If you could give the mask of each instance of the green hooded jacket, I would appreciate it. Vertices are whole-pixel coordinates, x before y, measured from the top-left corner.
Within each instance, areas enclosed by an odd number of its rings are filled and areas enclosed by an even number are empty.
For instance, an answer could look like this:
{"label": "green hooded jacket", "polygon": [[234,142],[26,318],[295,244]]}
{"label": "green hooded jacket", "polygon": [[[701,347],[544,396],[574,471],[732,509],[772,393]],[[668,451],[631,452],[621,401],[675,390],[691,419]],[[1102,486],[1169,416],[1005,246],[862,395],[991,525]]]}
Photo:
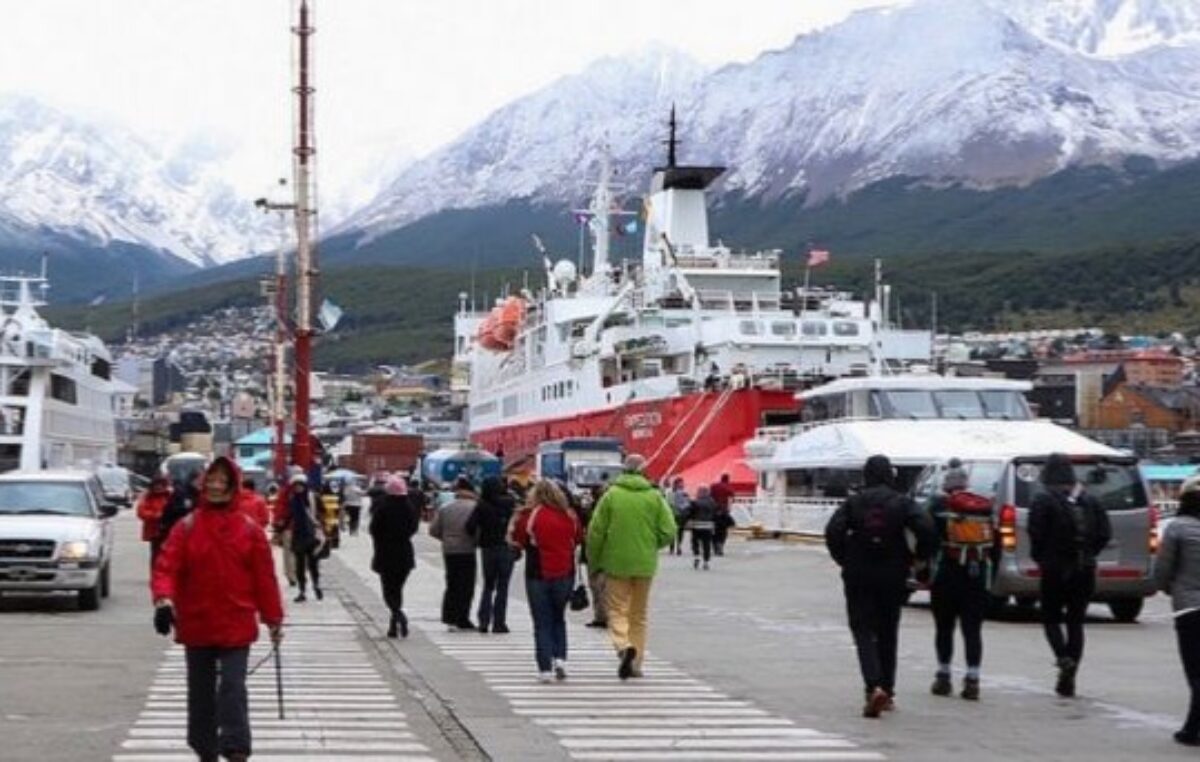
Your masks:
{"label": "green hooded jacket", "polygon": [[659,550],[669,545],[676,535],[676,522],[665,498],[642,474],[627,472],[616,479],[597,504],[590,522],[587,537],[587,550],[588,562],[592,569],[616,577],[652,577],[657,569]]}

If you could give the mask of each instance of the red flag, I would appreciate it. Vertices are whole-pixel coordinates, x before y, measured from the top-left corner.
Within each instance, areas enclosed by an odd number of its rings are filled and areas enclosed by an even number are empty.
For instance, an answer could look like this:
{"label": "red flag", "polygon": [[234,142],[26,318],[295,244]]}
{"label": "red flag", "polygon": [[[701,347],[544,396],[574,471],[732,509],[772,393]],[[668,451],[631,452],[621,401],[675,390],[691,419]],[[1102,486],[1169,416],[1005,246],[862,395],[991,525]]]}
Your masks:
{"label": "red flag", "polygon": [[828,250],[818,249],[810,249],[808,253],[807,267],[812,268],[828,263],[830,260],[830,254]]}

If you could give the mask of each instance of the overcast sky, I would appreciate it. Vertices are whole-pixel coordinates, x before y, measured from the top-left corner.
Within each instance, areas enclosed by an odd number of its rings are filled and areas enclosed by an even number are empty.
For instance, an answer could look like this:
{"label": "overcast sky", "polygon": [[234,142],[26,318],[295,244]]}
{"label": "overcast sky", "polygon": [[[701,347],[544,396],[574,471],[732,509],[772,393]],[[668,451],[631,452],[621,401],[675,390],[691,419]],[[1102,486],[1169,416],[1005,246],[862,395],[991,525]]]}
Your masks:
{"label": "overcast sky", "polygon": [[[329,194],[353,198],[364,186],[351,181],[385,170],[401,157],[422,155],[444,144],[498,107],[606,55],[623,53],[656,41],[677,47],[710,64],[749,60],[763,50],[786,46],[797,34],[834,23],[856,8],[891,4],[892,0],[381,0],[313,0],[316,21],[318,161]],[[290,18],[297,0],[0,0],[0,92],[21,92],[82,116],[123,124],[158,141],[182,141],[199,137],[228,151],[229,177],[243,190],[254,193],[288,170]]]}

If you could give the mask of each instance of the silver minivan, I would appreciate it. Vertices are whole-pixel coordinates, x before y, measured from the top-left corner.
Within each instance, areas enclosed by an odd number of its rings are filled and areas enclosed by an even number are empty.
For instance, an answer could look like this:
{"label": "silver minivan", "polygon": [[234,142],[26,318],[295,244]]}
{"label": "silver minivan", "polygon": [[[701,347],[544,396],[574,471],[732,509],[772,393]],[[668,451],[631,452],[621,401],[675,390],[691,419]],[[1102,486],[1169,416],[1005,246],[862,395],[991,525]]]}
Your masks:
{"label": "silver minivan", "polygon": [[[1099,556],[1094,601],[1106,603],[1119,622],[1134,622],[1140,615],[1145,598],[1154,594],[1153,561],[1157,545],[1156,516],[1135,457],[1085,456],[1072,458],[1078,483],[1108,512],[1114,538]],[[1033,606],[1039,595],[1040,570],[1031,557],[1031,543],[1027,531],[1028,516],[1035,497],[1044,489],[1039,479],[1046,455],[998,460],[964,460],[971,491],[993,498],[993,517],[997,538],[991,593],[998,607],[1012,598],[1021,606]],[[914,498],[923,505],[940,487],[945,467],[944,463],[926,468],[914,485]]]}

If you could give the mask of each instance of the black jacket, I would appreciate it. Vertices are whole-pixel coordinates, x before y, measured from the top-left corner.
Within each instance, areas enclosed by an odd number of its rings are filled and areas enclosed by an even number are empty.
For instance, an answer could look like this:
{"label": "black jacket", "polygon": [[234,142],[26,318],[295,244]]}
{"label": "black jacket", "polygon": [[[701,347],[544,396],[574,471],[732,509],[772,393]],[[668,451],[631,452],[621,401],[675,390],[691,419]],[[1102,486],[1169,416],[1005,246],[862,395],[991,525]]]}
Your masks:
{"label": "black jacket", "polygon": [[[867,489],[847,499],[831,518],[825,529],[827,547],[832,557],[842,568],[843,579],[848,586],[863,586],[901,589],[906,588],[910,565],[913,559],[928,560],[934,552],[936,540],[933,525],[928,513],[922,510],[909,498],[892,487],[889,478],[875,477],[867,472]],[[878,547],[867,543],[866,519],[877,508],[883,525],[876,532],[883,540]],[[905,530],[911,531],[916,539],[916,551],[910,553]]]}
{"label": "black jacket", "polygon": [[717,503],[712,497],[704,497],[691,501],[683,519],[683,524],[692,524],[693,528],[698,528],[702,530],[709,530],[714,529],[719,510]]}
{"label": "black jacket", "polygon": [[507,532],[509,523],[515,509],[515,501],[507,494],[498,478],[490,477],[481,485],[481,495],[472,514],[468,520],[466,527],[468,533],[476,536],[478,547],[485,548],[507,546]]}
{"label": "black jacket", "polygon": [[1028,532],[1031,542],[1031,556],[1043,571],[1059,572],[1096,567],[1096,558],[1112,539],[1112,529],[1107,513],[1094,498],[1084,492],[1073,501],[1078,504],[1085,526],[1082,547],[1079,542],[1070,494],[1063,488],[1049,488],[1035,497],[1029,513]]}
{"label": "black jacket", "polygon": [[384,495],[372,499],[372,511],[369,529],[373,544],[372,570],[379,574],[396,574],[412,570],[415,565],[414,551],[411,539],[419,529],[419,515],[406,496]]}

